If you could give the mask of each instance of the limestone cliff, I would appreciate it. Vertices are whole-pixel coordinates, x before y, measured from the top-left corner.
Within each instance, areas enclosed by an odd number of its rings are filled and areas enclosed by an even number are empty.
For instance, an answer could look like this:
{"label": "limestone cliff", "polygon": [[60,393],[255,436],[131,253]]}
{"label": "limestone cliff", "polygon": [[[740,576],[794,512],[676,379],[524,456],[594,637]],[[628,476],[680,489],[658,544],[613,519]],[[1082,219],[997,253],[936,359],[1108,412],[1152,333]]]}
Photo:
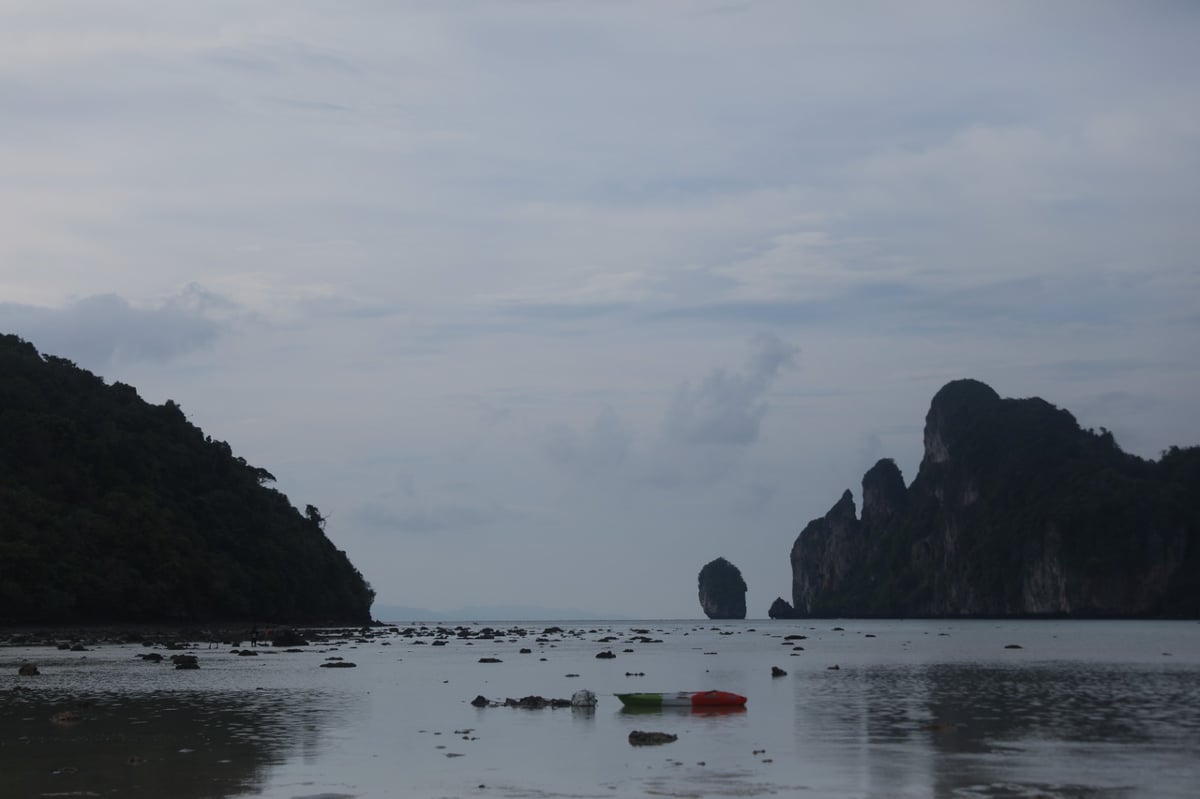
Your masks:
{"label": "limestone cliff", "polygon": [[743,619],[747,616],[745,598],[747,587],[739,569],[724,558],[717,558],[704,566],[698,575],[699,600],[702,608],[709,619]]}
{"label": "limestone cliff", "polygon": [[906,488],[896,464],[883,459],[864,475],[861,518],[848,490],[826,515],[807,524],[791,550],[793,607],[797,616],[1200,616],[1200,448],[1172,449],[1154,463],[1121,452],[1109,432],[1081,430],[1071,414],[1039,399],[1003,399],[978,380],[952,381],[935,395],[925,421],[923,459],[913,483]]}

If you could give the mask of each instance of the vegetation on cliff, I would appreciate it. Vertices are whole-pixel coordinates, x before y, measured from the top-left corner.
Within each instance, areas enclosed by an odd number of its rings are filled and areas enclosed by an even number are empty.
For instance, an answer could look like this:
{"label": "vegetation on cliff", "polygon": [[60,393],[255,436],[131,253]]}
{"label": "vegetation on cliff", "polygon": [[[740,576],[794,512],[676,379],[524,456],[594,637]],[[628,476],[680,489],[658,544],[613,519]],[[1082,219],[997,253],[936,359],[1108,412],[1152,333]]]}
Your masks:
{"label": "vegetation on cliff", "polygon": [[703,610],[710,619],[744,619],[746,615],[745,596],[748,588],[739,569],[724,558],[720,557],[704,565],[698,576],[699,598]]}
{"label": "vegetation on cliff", "polygon": [[914,482],[907,489],[894,462],[883,460],[864,476],[861,520],[848,491],[826,516],[807,525],[792,549],[794,612],[799,615],[918,616],[1027,616],[1031,615],[1200,617],[1200,448],[1171,448],[1156,462],[1123,453],[1108,430],[1082,430],[1071,414],[1040,399],[1001,399],[991,388],[975,380],[948,383],[934,398],[925,424],[925,454]]}
{"label": "vegetation on cliff", "polygon": [[229,444],[205,436],[170,399],[160,407],[144,402],[132,386],[105,381],[62,358],[40,355],[32,345],[12,335],[0,335],[0,622],[179,621],[233,619],[368,621],[373,592],[361,575],[324,534],[321,512],[310,504],[302,514],[271,484],[274,476],[234,455]]}

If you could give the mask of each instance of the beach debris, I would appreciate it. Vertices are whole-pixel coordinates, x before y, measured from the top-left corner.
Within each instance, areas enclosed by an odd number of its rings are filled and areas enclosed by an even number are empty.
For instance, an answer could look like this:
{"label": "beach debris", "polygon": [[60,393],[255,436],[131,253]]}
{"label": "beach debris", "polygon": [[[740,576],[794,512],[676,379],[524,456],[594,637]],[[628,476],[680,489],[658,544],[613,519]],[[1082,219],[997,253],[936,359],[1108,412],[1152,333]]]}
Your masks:
{"label": "beach debris", "polygon": [[507,698],[502,702],[497,700],[490,700],[482,695],[478,695],[469,703],[478,708],[489,707],[506,707],[523,709],[563,708],[572,706],[572,700],[557,698],[547,698],[536,695],[527,696],[519,699]]}
{"label": "beach debris", "polygon": [[571,706],[571,700],[555,698],[549,699],[535,695],[530,695],[517,700],[509,698],[505,700],[504,705],[509,707],[513,707],[525,709],[541,709],[547,707],[556,708],[567,707]]}
{"label": "beach debris", "polygon": [[674,734],[654,731],[645,731],[633,730],[628,737],[629,743],[634,746],[645,746],[660,745],[676,741],[678,736]]}
{"label": "beach debris", "polygon": [[78,711],[72,710],[63,710],[51,716],[50,721],[55,724],[62,725],[67,725],[76,724],[83,721],[83,717]]}
{"label": "beach debris", "polygon": [[771,673],[773,677],[782,677],[787,675],[787,672],[783,669],[777,666],[772,666]]}

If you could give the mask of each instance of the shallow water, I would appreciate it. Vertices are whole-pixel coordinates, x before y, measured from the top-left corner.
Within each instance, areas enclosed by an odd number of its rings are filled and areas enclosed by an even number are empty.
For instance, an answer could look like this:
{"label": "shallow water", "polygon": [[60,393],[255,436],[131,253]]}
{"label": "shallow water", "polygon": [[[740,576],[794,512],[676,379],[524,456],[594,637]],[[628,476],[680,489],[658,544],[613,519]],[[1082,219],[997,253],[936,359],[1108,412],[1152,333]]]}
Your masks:
{"label": "shallow water", "polygon": [[[1200,778],[1200,625],[1194,622],[1030,622],[748,621],[559,624],[566,633],[543,635],[547,624],[493,623],[496,630],[526,630],[487,641],[449,637],[445,646],[432,646],[433,632],[307,647],[299,654],[261,648],[259,657],[238,657],[228,647],[196,650],[202,668],[186,672],[136,659],[143,646],[103,646],[81,654],[48,648],[0,648],[0,797],[81,796],[127,797],[476,797],[806,796],[821,797],[1195,797]],[[708,689],[732,690],[750,698],[742,712],[698,713],[677,709],[635,714],[621,710],[615,692]],[[471,706],[476,694],[499,700],[533,694],[566,698],[582,687],[601,697],[596,711]],[[627,735],[635,729],[675,733],[679,740],[657,747],[631,747]],[[318,668],[335,655],[358,664],[353,670]],[[16,667],[25,660],[39,664],[41,676],[20,678]],[[638,629],[661,644],[634,641]],[[595,659],[601,650],[614,651],[616,659]],[[789,673],[773,679],[772,665]]]}

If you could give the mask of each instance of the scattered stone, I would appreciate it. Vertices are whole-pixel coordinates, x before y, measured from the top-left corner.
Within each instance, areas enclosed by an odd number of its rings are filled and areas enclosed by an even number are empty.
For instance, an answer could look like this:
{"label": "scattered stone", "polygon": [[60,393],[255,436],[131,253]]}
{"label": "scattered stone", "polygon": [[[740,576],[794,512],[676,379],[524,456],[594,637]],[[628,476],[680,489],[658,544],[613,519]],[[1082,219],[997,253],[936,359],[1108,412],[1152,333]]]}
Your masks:
{"label": "scattered stone", "polygon": [[164,658],[162,654],[155,652],[149,653],[140,653],[136,656],[144,661],[149,662],[157,663],[161,662]]}
{"label": "scattered stone", "polygon": [[522,648],[519,650],[519,654],[532,654],[532,650],[529,648]]}
{"label": "scattered stone", "polygon": [[595,656],[596,659],[613,659],[617,656],[610,650],[606,650],[598,653]]}
{"label": "scattered stone", "polygon": [[488,664],[500,663],[503,661],[501,659],[493,657],[484,657],[480,658],[478,662]]}
{"label": "scattered stone", "polygon": [[40,675],[40,671],[36,665],[28,663],[25,663],[20,666],[18,670],[18,676],[36,676]]}
{"label": "scattered stone", "polygon": [[275,631],[271,638],[271,646],[282,648],[308,646],[309,642],[296,630],[291,628],[284,628]]}
{"label": "scattered stone", "polygon": [[74,710],[65,710],[54,714],[50,719],[52,723],[63,725],[75,724],[83,721],[83,716],[78,712]]}
{"label": "scattered stone", "polygon": [[836,664],[833,665],[829,666],[826,668],[829,670],[840,670],[840,666]]}
{"label": "scattered stone", "polygon": [[192,670],[199,669],[198,658],[196,655],[185,654],[183,655],[174,655],[169,659],[174,663],[177,670]]}
{"label": "scattered stone", "polygon": [[589,690],[584,689],[575,692],[572,696],[571,701],[571,706],[579,708],[594,708],[597,704],[597,699],[595,693]]}
{"label": "scattered stone", "polygon": [[1022,649],[1024,648],[1020,645],[1016,644],[1010,644],[1005,646],[1005,649]]}
{"label": "scattered stone", "polygon": [[320,668],[356,668],[357,664],[353,662],[340,660],[338,661],[327,662],[320,664]]}
{"label": "scattered stone", "polygon": [[771,673],[773,677],[782,677],[787,675],[787,672],[781,668],[777,666],[772,666]]}
{"label": "scattered stone", "polygon": [[678,736],[674,734],[650,731],[640,731],[636,730],[631,732],[628,737],[629,743],[634,746],[641,746],[660,745],[676,741]]}
{"label": "scattered stone", "polygon": [[477,695],[475,699],[469,703],[476,707],[484,707],[488,706],[489,702],[487,698],[481,695]]}

